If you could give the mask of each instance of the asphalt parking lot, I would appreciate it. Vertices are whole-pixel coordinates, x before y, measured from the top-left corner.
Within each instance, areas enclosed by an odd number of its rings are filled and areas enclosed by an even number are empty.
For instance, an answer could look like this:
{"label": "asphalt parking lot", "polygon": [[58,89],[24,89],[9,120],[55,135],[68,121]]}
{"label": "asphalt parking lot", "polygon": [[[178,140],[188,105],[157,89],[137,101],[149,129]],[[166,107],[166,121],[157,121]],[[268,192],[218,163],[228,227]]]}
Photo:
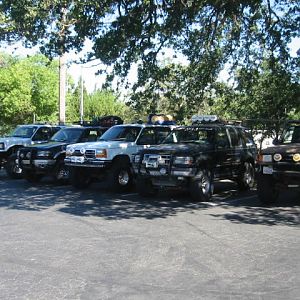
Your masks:
{"label": "asphalt parking lot", "polygon": [[127,194],[114,194],[106,190],[104,185],[94,184],[88,190],[78,191],[68,186],[54,186],[49,179],[34,186],[23,180],[9,180],[4,172],[0,170],[0,299],[273,299],[300,299],[300,195],[293,193],[283,193],[276,205],[269,207],[260,206],[254,190],[241,194],[237,193],[235,184],[228,182],[219,183],[216,187],[216,194],[211,203],[194,203],[186,193],[162,193],[156,198],[142,199],[134,192]]}

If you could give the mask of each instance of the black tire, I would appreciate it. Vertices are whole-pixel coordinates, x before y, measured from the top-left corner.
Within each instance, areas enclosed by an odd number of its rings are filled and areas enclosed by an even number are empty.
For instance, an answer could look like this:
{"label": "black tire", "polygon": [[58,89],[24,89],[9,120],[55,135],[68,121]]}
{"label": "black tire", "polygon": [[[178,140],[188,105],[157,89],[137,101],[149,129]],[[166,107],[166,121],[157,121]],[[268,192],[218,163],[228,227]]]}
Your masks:
{"label": "black tire", "polygon": [[69,168],[65,165],[63,161],[59,161],[56,166],[54,172],[54,179],[57,184],[65,184],[68,182],[70,173],[69,172]]}
{"label": "black tire", "polygon": [[9,177],[12,179],[20,179],[23,177],[22,172],[22,168],[16,163],[17,155],[15,154],[13,154],[9,156],[7,161],[5,165],[5,169],[8,176]]}
{"label": "black tire", "polygon": [[275,186],[275,182],[272,176],[271,175],[267,175],[259,174],[257,180],[257,187],[258,197],[261,203],[266,205],[275,203],[278,197],[279,193]]}
{"label": "black tire", "polygon": [[23,176],[28,182],[33,183],[37,183],[42,179],[43,175],[39,174],[36,174],[34,171],[30,170],[23,170]]}
{"label": "black tire", "polygon": [[118,161],[114,162],[114,163],[109,173],[108,179],[108,183],[111,190],[119,192],[125,192],[129,191],[132,187],[133,183],[133,177],[132,172],[131,172],[129,163],[118,160]]}
{"label": "black tire", "polygon": [[196,176],[191,180],[189,188],[190,192],[191,195],[194,201],[208,201],[211,199],[213,192],[213,175],[211,171],[203,169],[204,170],[199,170]]}
{"label": "black tire", "polygon": [[91,178],[88,173],[88,170],[87,170],[83,168],[70,168],[69,173],[69,179],[71,183],[71,185],[77,189],[84,189],[88,187],[91,183]]}
{"label": "black tire", "polygon": [[150,179],[140,178],[138,178],[136,182],[136,186],[138,194],[143,197],[149,197],[154,196],[158,193],[158,189],[155,188],[152,183]]}
{"label": "black tire", "polygon": [[242,166],[241,165],[241,170],[239,176],[237,180],[238,188],[240,191],[244,191],[248,190],[254,186],[255,180],[255,169],[253,163],[249,162],[244,162]]}

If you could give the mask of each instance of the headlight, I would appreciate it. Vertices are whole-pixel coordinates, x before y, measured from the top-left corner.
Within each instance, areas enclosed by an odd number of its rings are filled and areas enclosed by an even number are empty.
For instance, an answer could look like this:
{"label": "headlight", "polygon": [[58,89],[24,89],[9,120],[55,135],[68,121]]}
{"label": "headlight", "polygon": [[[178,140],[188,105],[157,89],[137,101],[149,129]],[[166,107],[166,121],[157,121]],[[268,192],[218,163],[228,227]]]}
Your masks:
{"label": "headlight", "polygon": [[37,153],[37,157],[50,157],[51,156],[51,152],[49,151],[38,151]]}
{"label": "headlight", "polygon": [[27,158],[25,159],[30,159],[31,157],[31,152],[28,152],[25,157]]}
{"label": "headlight", "polygon": [[4,150],[5,149],[4,144],[5,143],[0,143],[0,150]]}
{"label": "headlight", "polygon": [[174,164],[178,164],[191,165],[193,162],[193,157],[185,156],[177,156],[176,158],[175,156],[174,163]]}
{"label": "headlight", "polygon": [[276,153],[276,155],[275,153],[273,157],[274,161],[278,162],[281,161],[282,157],[282,155],[278,153]]}
{"label": "headlight", "polygon": [[134,163],[139,163],[140,161],[141,155],[137,154],[138,155],[134,155],[133,160]]}
{"label": "headlight", "polygon": [[97,149],[96,152],[96,158],[107,158],[107,153],[106,149]]}
{"label": "headlight", "polygon": [[293,155],[293,159],[295,162],[299,162],[300,160],[300,154],[298,153],[297,153]]}
{"label": "headlight", "polygon": [[70,156],[74,153],[75,149],[73,147],[69,147],[67,146],[66,152],[66,156]]}

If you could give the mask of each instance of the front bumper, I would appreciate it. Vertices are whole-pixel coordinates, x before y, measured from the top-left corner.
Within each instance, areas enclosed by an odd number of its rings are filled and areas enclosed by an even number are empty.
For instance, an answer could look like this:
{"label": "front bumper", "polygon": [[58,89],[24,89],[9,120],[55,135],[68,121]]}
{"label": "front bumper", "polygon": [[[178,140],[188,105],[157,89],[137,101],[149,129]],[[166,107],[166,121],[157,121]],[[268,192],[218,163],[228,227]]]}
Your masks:
{"label": "front bumper", "polygon": [[99,160],[93,159],[89,159],[85,158],[82,160],[76,159],[73,157],[69,157],[64,160],[66,166],[73,167],[95,168],[97,168],[105,170],[110,168],[112,164],[112,162],[110,161]]}
{"label": "front bumper", "polygon": [[300,188],[300,164],[292,164],[283,163],[279,164],[260,164],[259,167],[259,173],[263,175],[267,175],[272,176],[275,181],[275,184],[281,187],[288,188]]}
{"label": "front bumper", "polygon": [[193,167],[175,167],[169,168],[164,166],[160,166],[157,168],[147,168],[138,164],[133,164],[133,171],[135,175],[140,177],[147,178],[151,179],[153,185],[163,187],[183,187],[187,185],[190,179],[196,175],[197,169]]}
{"label": "front bumper", "polygon": [[47,170],[51,169],[55,166],[56,162],[56,160],[52,159],[38,159],[30,160],[24,159],[20,160],[19,158],[18,162],[21,167],[25,169],[45,170]]}

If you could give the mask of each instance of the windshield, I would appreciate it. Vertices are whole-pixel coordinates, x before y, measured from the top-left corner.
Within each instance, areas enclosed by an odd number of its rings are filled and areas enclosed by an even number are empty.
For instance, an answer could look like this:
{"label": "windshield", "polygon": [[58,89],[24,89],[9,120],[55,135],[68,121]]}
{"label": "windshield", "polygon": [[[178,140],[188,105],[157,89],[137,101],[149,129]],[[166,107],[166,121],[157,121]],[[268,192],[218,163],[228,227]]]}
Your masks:
{"label": "windshield", "polygon": [[112,127],[103,134],[99,140],[101,141],[105,140],[106,141],[117,141],[134,142],[139,134],[141,130],[141,127],[125,126],[115,126],[113,127]]}
{"label": "windshield", "polygon": [[209,146],[213,146],[214,134],[214,130],[210,128],[186,127],[188,128],[186,128],[176,129],[171,132],[163,142],[164,144],[175,143],[194,143],[201,144]]}
{"label": "windshield", "polygon": [[285,130],[282,136],[281,142],[284,144],[300,143],[300,126],[290,126],[289,128]]}
{"label": "windshield", "polygon": [[35,126],[19,126],[12,132],[11,136],[14,137],[31,138],[37,129],[37,127]]}
{"label": "windshield", "polygon": [[82,134],[83,130],[80,128],[67,128],[59,130],[56,134],[55,133],[51,139],[51,141],[62,142],[66,142],[71,143],[78,142]]}

